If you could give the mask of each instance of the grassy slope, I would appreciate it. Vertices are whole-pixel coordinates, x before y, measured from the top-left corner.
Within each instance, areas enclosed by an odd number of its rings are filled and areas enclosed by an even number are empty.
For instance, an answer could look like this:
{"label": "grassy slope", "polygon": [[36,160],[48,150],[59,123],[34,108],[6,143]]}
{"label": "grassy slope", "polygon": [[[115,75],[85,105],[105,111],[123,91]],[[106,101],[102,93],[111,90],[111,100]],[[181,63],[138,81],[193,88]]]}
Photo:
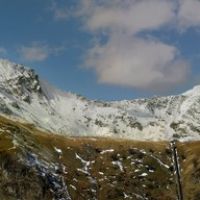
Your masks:
{"label": "grassy slope", "polygon": [[[32,125],[17,123],[7,119],[0,117],[0,199],[4,200],[13,200],[18,198],[26,200],[33,199],[52,199],[53,193],[44,180],[38,173],[36,168],[32,167],[27,167],[26,161],[28,151],[37,155],[39,160],[50,163],[53,163],[60,168],[54,172],[63,177],[70,195],[73,200],[86,200],[93,199],[104,200],[111,199],[115,200],[128,199],[175,200],[176,198],[176,190],[172,167],[171,166],[171,153],[168,148],[169,144],[166,142],[140,142],[121,140],[112,140],[104,138],[69,138],[45,133],[36,129]],[[198,184],[200,184],[200,159],[199,161],[200,146],[198,142],[186,144],[178,144],[178,148],[181,160],[184,194],[188,200],[200,199],[199,195],[200,191]],[[54,148],[61,149],[62,153],[58,153]],[[103,152],[112,149],[115,151]],[[166,164],[170,168],[165,168]]]}
{"label": "grassy slope", "polygon": [[199,200],[200,198],[200,142],[195,142],[181,143],[178,145],[178,149],[180,156],[180,162],[182,173],[182,182],[184,195],[186,200]]}

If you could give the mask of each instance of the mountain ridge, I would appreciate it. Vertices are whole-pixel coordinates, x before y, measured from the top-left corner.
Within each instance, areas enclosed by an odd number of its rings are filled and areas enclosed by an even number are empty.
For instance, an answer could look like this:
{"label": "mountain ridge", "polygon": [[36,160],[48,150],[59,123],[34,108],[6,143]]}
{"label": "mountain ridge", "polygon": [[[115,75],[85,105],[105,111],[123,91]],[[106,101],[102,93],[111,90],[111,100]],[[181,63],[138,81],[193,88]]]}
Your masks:
{"label": "mountain ridge", "polygon": [[181,141],[196,140],[200,140],[200,113],[198,110],[200,106],[200,86],[196,86],[191,90],[179,95],[163,97],[155,97],[148,99],[141,99],[105,102],[101,101],[89,100],[82,96],[70,93],[64,92],[55,88],[42,80],[32,69],[27,68],[23,65],[16,64],[6,60],[0,59],[0,113],[9,117],[14,117],[20,120],[24,120],[48,131],[59,134],[71,136],[84,136],[125,138],[144,141],[148,140],[152,141],[169,140],[177,139]]}

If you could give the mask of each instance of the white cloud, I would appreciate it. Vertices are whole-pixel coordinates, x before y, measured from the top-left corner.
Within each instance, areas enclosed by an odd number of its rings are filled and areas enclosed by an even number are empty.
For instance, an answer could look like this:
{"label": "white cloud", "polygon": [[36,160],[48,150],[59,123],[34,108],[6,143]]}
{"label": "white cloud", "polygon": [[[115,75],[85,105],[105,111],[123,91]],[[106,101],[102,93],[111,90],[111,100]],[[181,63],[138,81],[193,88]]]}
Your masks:
{"label": "white cloud", "polygon": [[18,52],[23,60],[34,62],[35,61],[43,61],[47,59],[50,55],[56,55],[62,51],[63,51],[64,47],[49,47],[49,46],[45,44],[41,44],[37,42],[27,46],[21,46],[18,50]]}
{"label": "white cloud", "polygon": [[99,38],[99,42],[94,42],[92,47],[87,51],[86,56],[85,67],[95,70],[97,74],[99,83],[104,83],[130,87],[157,90],[166,89],[181,84],[189,78],[191,67],[187,61],[182,58],[181,53],[174,44],[167,44],[159,40],[151,37],[149,38],[142,37],[140,33],[145,33],[145,31],[165,30],[168,26],[176,27],[176,31],[200,26],[200,0],[114,0],[110,1],[106,0],[79,0],[76,9],[63,9],[59,10],[57,4],[53,5],[55,9],[54,16],[56,16],[56,10],[61,12],[57,14],[57,19],[66,19],[70,16],[78,17],[82,22],[85,30],[91,33],[96,37]]}
{"label": "white cloud", "polygon": [[159,90],[165,89],[169,89],[169,87],[178,85],[182,83],[186,80],[189,73],[189,67],[188,63],[180,58],[178,58],[179,54],[178,50],[173,46],[168,45],[163,43],[159,41],[148,40],[135,37],[128,37],[122,38],[125,36],[118,35],[109,40],[109,42],[103,45],[98,44],[91,49],[88,54],[86,65],[87,66],[96,70],[98,77],[100,83],[104,83],[131,87],[143,89]]}
{"label": "white cloud", "polygon": [[82,0],[78,14],[85,17],[85,22],[88,28],[93,31],[105,30],[114,31],[124,31],[132,34],[138,32],[145,30],[154,30],[168,23],[173,19],[174,15],[174,5],[172,1],[168,0],[139,0],[141,1],[135,0],[131,0],[133,1],[127,0],[121,1],[115,0],[111,2],[109,1],[102,0],[100,4],[94,2],[96,1],[86,0]]}
{"label": "white cloud", "polygon": [[[93,31],[101,29],[124,28],[132,32],[159,28],[167,23],[172,23],[176,22],[183,28],[188,28],[192,26],[200,26],[200,17],[199,13],[200,7],[200,0],[122,0],[114,0],[110,1],[104,0],[77,0],[76,4],[72,6],[64,0],[52,0],[49,10],[53,13],[54,19],[59,20],[65,20],[72,16],[79,16],[83,17],[88,28]],[[75,6],[79,4],[78,8]],[[76,7],[77,9],[73,9]]]}
{"label": "white cloud", "polygon": [[46,46],[32,45],[34,46],[22,46],[19,50],[19,52],[23,60],[32,61],[41,61],[46,60],[50,53],[49,50],[50,49]]}
{"label": "white cloud", "polygon": [[170,25],[176,18],[176,4],[171,0],[120,0],[108,1],[104,0],[98,1],[86,0],[82,0],[76,16],[82,17],[84,25],[88,31],[98,35],[102,33],[107,37],[106,42],[102,43],[102,42],[95,43],[93,47],[87,53],[85,67],[95,69],[97,74],[99,83],[103,83],[152,90],[163,90],[183,83],[189,77],[190,67],[186,60],[181,58],[179,50],[176,47],[151,38],[146,38],[139,36],[139,33],[146,31],[158,30],[165,26]]}
{"label": "white cloud", "polygon": [[179,7],[178,17],[178,21],[180,26],[185,29],[188,28],[192,27],[196,27],[200,26],[200,1],[198,0],[179,0],[180,8]]}
{"label": "white cloud", "polygon": [[4,55],[7,54],[7,51],[4,47],[0,47],[0,55]]}

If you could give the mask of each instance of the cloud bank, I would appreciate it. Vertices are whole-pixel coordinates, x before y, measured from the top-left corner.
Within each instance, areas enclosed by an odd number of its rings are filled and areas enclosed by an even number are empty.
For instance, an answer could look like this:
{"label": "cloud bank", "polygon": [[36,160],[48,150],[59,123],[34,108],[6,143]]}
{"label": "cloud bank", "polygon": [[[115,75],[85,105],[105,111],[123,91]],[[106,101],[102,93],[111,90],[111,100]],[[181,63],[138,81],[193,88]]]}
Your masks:
{"label": "cloud bank", "polygon": [[143,39],[135,37],[122,36],[116,35],[118,36],[110,38],[108,42],[104,45],[98,44],[93,47],[88,53],[86,61],[86,65],[87,67],[95,69],[98,75],[98,79],[100,83],[104,83],[131,87],[143,89],[150,89],[155,91],[165,89],[165,90],[172,86],[183,83],[185,80],[186,82],[189,72],[189,66],[187,62],[179,57],[179,53],[177,49],[173,46],[168,45],[158,41]]}
{"label": "cloud bank", "polygon": [[179,0],[179,8],[178,17],[179,25],[185,29],[186,28],[195,27],[199,27],[200,25],[200,1],[198,0]]}
{"label": "cloud bank", "polygon": [[18,49],[18,53],[20,54],[21,59],[26,61],[33,62],[37,62],[46,60],[49,56],[58,54],[59,52],[63,51],[64,47],[51,47],[46,44],[41,43],[37,42],[33,42],[32,44],[26,46],[22,46]]}
{"label": "cloud bank", "polygon": [[165,28],[173,28],[177,31],[186,30],[189,28],[200,26],[200,1],[196,0],[114,0],[110,1],[104,0],[80,0],[76,9],[70,14],[81,19],[85,29],[99,39],[99,42],[95,41],[92,47],[88,50],[86,58],[85,67],[96,71],[99,82],[114,85],[157,91],[161,91],[183,83],[187,81],[190,75],[191,66],[181,55],[180,50],[172,44],[167,44],[157,38],[143,36],[140,34],[148,31],[165,30]]}

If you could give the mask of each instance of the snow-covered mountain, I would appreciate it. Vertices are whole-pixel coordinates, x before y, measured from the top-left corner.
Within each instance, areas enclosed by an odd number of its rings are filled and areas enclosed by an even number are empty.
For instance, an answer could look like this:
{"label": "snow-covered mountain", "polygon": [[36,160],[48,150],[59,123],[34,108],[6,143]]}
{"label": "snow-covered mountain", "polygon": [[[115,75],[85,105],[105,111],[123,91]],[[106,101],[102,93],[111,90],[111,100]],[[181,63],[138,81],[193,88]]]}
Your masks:
{"label": "snow-covered mountain", "polygon": [[0,60],[0,113],[9,117],[28,122],[54,133],[73,136],[117,137],[120,138],[128,138],[136,140],[171,140],[175,138],[182,140],[200,140],[200,86],[196,86],[191,90],[178,96],[158,97],[154,97],[150,99],[140,99],[129,101],[101,102],[87,99],[81,96],[61,91],[51,86],[39,78],[37,74],[31,69],[26,68],[22,65],[15,64],[7,60]]}

